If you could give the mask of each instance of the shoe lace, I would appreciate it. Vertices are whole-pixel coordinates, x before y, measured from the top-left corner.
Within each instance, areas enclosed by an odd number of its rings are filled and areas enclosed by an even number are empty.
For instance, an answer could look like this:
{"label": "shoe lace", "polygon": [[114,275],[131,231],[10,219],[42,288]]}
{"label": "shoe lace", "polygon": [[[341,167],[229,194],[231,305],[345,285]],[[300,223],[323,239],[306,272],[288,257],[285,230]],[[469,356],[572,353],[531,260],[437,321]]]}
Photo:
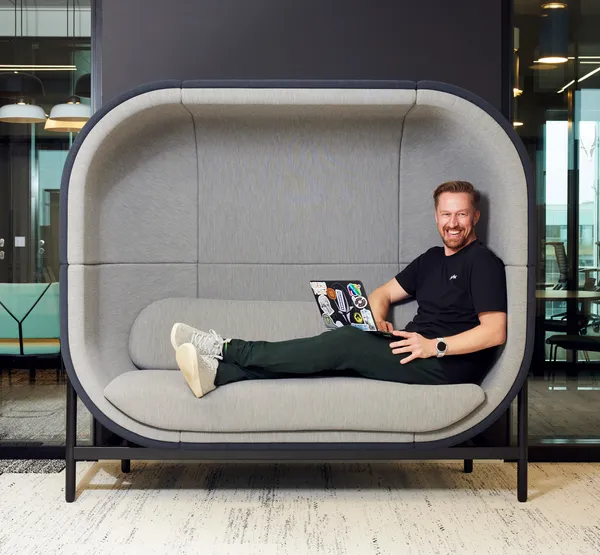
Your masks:
{"label": "shoe lace", "polygon": [[223,345],[227,342],[215,330],[211,329],[208,333],[203,333],[193,332],[189,341],[199,350],[208,353],[216,359],[223,360],[222,356],[217,353],[222,353]]}

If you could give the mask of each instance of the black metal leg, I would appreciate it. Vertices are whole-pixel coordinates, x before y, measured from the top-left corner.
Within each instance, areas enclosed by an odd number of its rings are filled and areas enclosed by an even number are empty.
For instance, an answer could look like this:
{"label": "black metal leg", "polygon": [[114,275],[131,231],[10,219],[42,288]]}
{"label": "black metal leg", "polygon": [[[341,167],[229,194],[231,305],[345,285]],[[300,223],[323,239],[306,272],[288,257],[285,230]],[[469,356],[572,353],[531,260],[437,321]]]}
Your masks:
{"label": "black metal leg", "polygon": [[526,502],[528,494],[528,381],[526,379],[522,388],[518,395],[518,437],[519,457],[517,465],[518,478],[517,481],[517,496],[519,502]]}
{"label": "black metal leg", "polygon": [[472,473],[473,471],[473,459],[465,459],[464,462],[464,472],[467,473]]}
{"label": "black metal leg", "polygon": [[29,368],[29,379],[30,383],[36,382],[35,381],[36,377],[36,372],[35,368]]}
{"label": "black metal leg", "polygon": [[60,363],[58,367],[56,373],[57,371],[56,379],[57,377],[57,383],[61,383],[60,382],[63,378],[65,371],[64,366],[64,362],[62,356],[60,356]]}
{"label": "black metal leg", "polygon": [[131,461],[129,460],[121,460],[121,471],[124,473],[129,473],[131,470]]}
{"label": "black metal leg", "polygon": [[77,402],[77,395],[69,379],[67,379],[67,396],[66,419],[66,448],[65,452],[66,470],[65,497],[66,501],[70,503],[75,500],[76,484],[76,463],[74,455],[74,450],[76,443]]}

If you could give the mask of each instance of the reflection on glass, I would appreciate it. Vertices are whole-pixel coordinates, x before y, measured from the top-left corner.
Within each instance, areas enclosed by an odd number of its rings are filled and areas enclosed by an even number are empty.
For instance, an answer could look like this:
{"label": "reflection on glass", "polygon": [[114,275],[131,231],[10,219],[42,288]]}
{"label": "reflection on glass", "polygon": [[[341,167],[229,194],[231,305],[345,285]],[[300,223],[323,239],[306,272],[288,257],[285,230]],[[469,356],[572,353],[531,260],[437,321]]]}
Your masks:
{"label": "reflection on glass", "polygon": [[[64,444],[65,435],[65,383],[60,361],[59,270],[58,248],[60,189],[63,166],[76,134],[45,129],[44,123],[26,124],[0,122],[0,216],[0,447],[13,444],[26,445]],[[38,79],[42,85],[34,102],[47,114],[73,96],[79,78],[91,73],[90,31],[91,23],[90,1],[71,3],[54,2],[51,19],[43,7],[29,6],[24,15],[27,20],[15,30],[13,25],[14,9],[0,10],[0,25],[11,33],[8,39],[0,42],[0,57],[3,65],[12,65]],[[83,408],[79,413],[78,435],[82,444],[91,438],[91,417]],[[0,106],[13,103],[16,99],[0,98]],[[81,98],[81,103],[89,105],[91,98]]]}
{"label": "reflection on glass", "polygon": [[536,182],[537,233],[538,239],[536,290],[537,321],[534,355],[530,376],[530,440],[545,445],[584,444],[600,444],[600,215],[599,197],[600,47],[597,38],[600,0],[583,0],[577,3],[566,3],[559,11],[570,20],[568,42],[562,37],[543,36],[545,41],[562,41],[563,47],[568,44],[566,62],[559,64],[539,64],[538,57],[544,53],[540,38],[542,10],[540,3],[515,3],[515,25],[519,30],[518,57],[522,93],[516,99],[518,116],[523,125],[517,128],[533,163]]}

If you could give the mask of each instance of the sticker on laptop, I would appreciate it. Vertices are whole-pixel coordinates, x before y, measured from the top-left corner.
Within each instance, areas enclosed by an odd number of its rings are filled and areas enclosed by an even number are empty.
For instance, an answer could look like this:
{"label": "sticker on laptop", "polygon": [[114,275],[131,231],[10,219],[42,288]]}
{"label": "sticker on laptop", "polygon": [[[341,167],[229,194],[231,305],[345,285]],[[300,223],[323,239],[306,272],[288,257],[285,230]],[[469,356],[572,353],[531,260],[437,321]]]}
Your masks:
{"label": "sticker on laptop", "polygon": [[369,329],[376,329],[375,323],[372,316],[371,312],[369,310],[363,309],[362,311],[361,309],[361,314],[365,323],[365,324],[369,326]]}
{"label": "sticker on laptop", "polygon": [[363,296],[357,296],[352,298],[352,300],[355,306],[359,309],[363,309],[367,304],[367,299]]}
{"label": "sticker on laptop", "polygon": [[343,291],[339,289],[335,289],[336,300],[337,304],[340,311],[341,312],[345,313],[350,312],[351,308],[347,302],[346,296],[345,295]]}
{"label": "sticker on laptop", "polygon": [[356,297],[361,295],[360,286],[361,285],[349,283],[347,286],[348,293],[353,297]]}
{"label": "sticker on laptop", "polygon": [[311,282],[311,288],[312,288],[315,295],[325,295],[327,291],[326,283],[324,282]]}
{"label": "sticker on laptop", "polygon": [[327,315],[328,314],[323,314],[322,317],[325,327],[331,329],[336,329],[337,327],[331,316]]}
{"label": "sticker on laptop", "polygon": [[365,324],[361,324],[351,323],[351,326],[355,327],[362,330],[363,331],[370,331],[370,330],[369,326]]}
{"label": "sticker on laptop", "polygon": [[356,311],[353,315],[354,319],[356,323],[361,324],[363,323],[363,318],[361,314],[357,312]]}
{"label": "sticker on laptop", "polygon": [[327,290],[326,292],[328,297],[332,300],[336,300],[336,293],[333,288],[327,288]]}
{"label": "sticker on laptop", "polygon": [[318,298],[318,302],[322,312],[328,316],[330,316],[334,313],[334,309],[333,309],[329,300],[325,295],[320,295]]}

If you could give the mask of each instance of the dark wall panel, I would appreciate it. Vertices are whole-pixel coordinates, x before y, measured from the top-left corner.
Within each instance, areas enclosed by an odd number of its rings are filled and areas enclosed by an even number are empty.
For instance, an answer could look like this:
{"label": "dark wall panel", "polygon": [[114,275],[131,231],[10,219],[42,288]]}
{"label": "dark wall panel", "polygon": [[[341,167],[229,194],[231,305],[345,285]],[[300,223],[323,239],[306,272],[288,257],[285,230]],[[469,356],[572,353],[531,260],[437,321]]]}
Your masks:
{"label": "dark wall panel", "polygon": [[134,86],[157,80],[173,78],[178,79],[429,79],[452,83],[473,91],[501,110],[502,18],[502,0],[283,0],[102,0],[102,29],[101,38],[103,103]]}

